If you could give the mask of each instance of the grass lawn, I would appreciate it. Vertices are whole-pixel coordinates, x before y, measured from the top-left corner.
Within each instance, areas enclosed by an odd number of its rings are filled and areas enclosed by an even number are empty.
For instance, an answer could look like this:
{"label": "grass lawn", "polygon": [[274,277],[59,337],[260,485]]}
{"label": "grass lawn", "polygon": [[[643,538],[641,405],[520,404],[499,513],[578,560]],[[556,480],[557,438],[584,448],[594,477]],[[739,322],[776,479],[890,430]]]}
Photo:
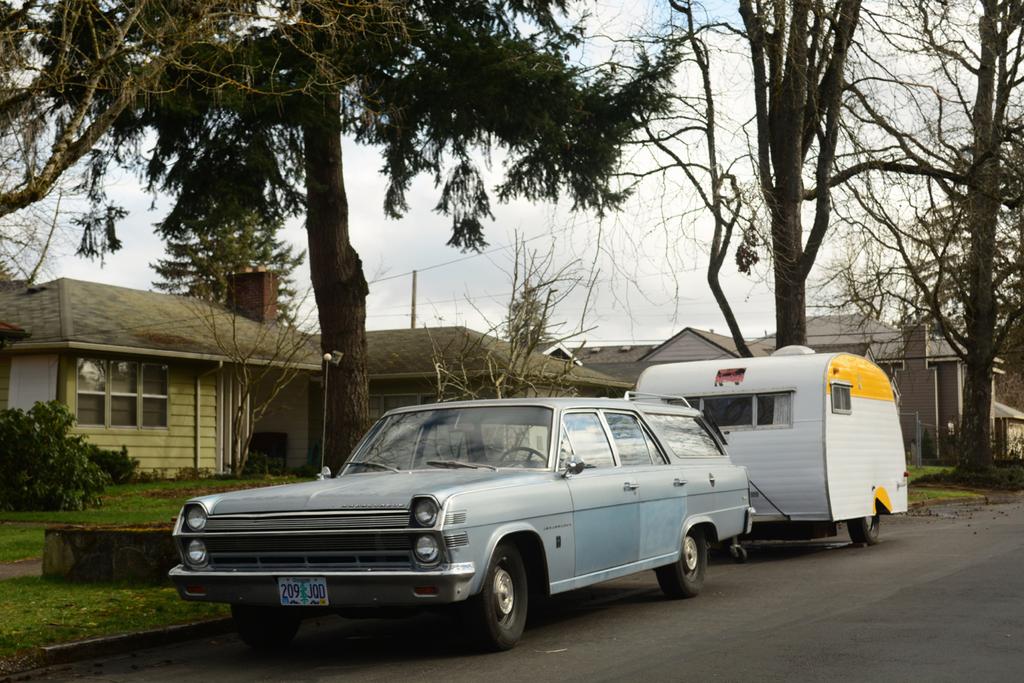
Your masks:
{"label": "grass lawn", "polygon": [[44,528],[48,524],[100,524],[137,525],[159,523],[170,523],[179,512],[184,501],[195,496],[216,492],[303,481],[293,477],[275,477],[264,479],[217,479],[161,481],[111,486],[103,493],[101,506],[80,511],[48,512],[0,512],[0,522],[7,521],[38,524],[39,526],[0,524],[0,563],[42,556]]}
{"label": "grass lawn", "polygon": [[38,558],[42,555],[44,528],[40,526],[22,526],[0,525],[0,562],[11,562],[25,559]]}
{"label": "grass lawn", "polygon": [[908,499],[910,503],[938,500],[947,500],[968,499],[977,497],[980,495],[974,492],[952,489],[914,487],[909,490]]}
{"label": "grass lawn", "polygon": [[911,466],[908,468],[909,476],[909,482],[912,483],[918,478],[925,475],[951,471],[954,468],[943,466],[923,466],[919,467],[915,466]]}
{"label": "grass lawn", "polygon": [[99,507],[78,511],[50,512],[0,512],[0,521],[37,522],[55,524],[112,524],[127,525],[161,523],[169,523],[178,513],[184,501],[195,496],[224,491],[286,483],[295,483],[303,480],[292,477],[272,477],[264,479],[211,479],[159,481],[111,486],[105,490]]}
{"label": "grass lawn", "polygon": [[101,635],[142,630],[168,625],[226,616],[228,611],[225,605],[187,602],[180,599],[173,587],[157,587],[103,584],[76,584],[53,579],[27,577],[0,581],[0,659],[31,648]]}

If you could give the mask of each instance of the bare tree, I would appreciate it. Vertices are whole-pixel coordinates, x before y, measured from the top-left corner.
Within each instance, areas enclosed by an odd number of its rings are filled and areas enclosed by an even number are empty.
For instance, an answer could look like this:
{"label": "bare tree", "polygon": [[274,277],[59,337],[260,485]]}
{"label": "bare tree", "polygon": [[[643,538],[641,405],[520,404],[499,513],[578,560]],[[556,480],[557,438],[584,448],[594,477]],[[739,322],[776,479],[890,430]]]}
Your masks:
{"label": "bare tree", "polygon": [[877,308],[895,304],[931,317],[966,367],[961,430],[962,466],[983,467],[992,464],[991,434],[992,374],[996,356],[1005,348],[1011,332],[1023,317],[1021,236],[1024,195],[1024,99],[1020,88],[1024,81],[1024,2],[984,0],[978,6],[929,0],[890,4],[888,11],[871,13],[872,39],[860,50],[861,76],[851,86],[850,121],[856,128],[858,161],[848,171],[857,179],[846,188],[854,203],[847,219],[857,228],[866,247],[860,253],[874,254],[875,263],[860,263],[861,275],[848,278],[847,293]]}
{"label": "bare tree", "polygon": [[[576,395],[581,380],[574,357],[574,347],[581,345],[583,336],[592,329],[587,325],[597,273],[592,263],[588,266],[577,260],[560,266],[555,263],[556,252],[553,246],[544,253],[527,249],[523,239],[517,236],[510,279],[512,288],[500,321],[488,322],[488,329],[482,334],[469,331],[446,340],[435,339],[433,352],[438,400]],[[543,354],[545,350],[562,345],[569,352],[568,360]],[[579,312],[569,320],[558,320],[560,310],[571,304]],[[478,309],[486,321],[487,316]]]}
{"label": "bare tree", "polygon": [[[166,93],[195,77],[216,85],[255,88],[253,74],[246,71],[245,46],[256,35],[277,26],[292,49],[308,56],[314,66],[303,88],[326,84],[341,86],[352,80],[319,56],[318,41],[343,42],[357,35],[392,35],[400,29],[399,14],[389,0],[305,0],[303,7],[315,7],[319,22],[308,21],[294,8],[276,8],[243,0],[193,0],[184,4],[173,0],[28,0],[0,5],[0,155],[0,218],[48,196],[63,173],[87,157],[124,112],[149,95]],[[212,73],[207,49],[217,43],[221,54]],[[292,87],[282,79],[280,88]]]}
{"label": "bare tree", "polygon": [[[845,175],[836,162],[842,143],[840,126],[851,44],[859,24],[861,0],[739,0],[740,22],[711,18],[700,2],[668,0],[677,23],[664,42],[664,49],[679,51],[683,62],[680,80],[690,76],[699,84],[691,89],[677,82],[670,113],[646,122],[646,136],[637,141],[656,151],[657,166],[640,174],[682,172],[713,225],[706,279],[741,354],[750,353],[720,282],[721,269],[740,231],[735,257],[739,271],[749,273],[758,260],[758,245],[766,243],[771,261],[776,311],[776,338],[779,346],[806,343],[806,284],[831,225],[832,187]],[[750,70],[750,87],[741,95],[729,94],[731,108],[743,110],[746,105],[755,113],[749,122],[731,122],[722,117],[722,69],[746,61]],[[811,216],[811,225],[805,231],[804,216]],[[725,53],[725,59],[714,62],[715,53]]]}
{"label": "bare tree", "polygon": [[[241,474],[247,461],[255,427],[262,418],[280,409],[278,398],[283,390],[303,372],[308,372],[311,358],[314,364],[319,356],[315,336],[306,330],[309,320],[256,322],[236,311],[217,304],[195,299],[190,302],[196,320],[206,339],[213,343],[215,352],[225,358],[222,370],[224,378],[224,399],[228,415],[229,447],[226,460],[233,474]],[[307,310],[304,299],[292,302],[293,310]]]}

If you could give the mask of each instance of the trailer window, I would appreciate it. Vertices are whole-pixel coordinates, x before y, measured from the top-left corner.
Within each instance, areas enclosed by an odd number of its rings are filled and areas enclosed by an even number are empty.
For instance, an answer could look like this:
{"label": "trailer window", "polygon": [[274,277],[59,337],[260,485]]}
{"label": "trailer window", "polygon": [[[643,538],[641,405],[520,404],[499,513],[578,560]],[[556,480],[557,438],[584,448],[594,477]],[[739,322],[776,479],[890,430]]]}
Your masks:
{"label": "trailer window", "polygon": [[779,393],[777,394],[760,394],[756,396],[756,423],[758,427],[769,426],[788,426],[792,424],[792,393]]}
{"label": "trailer window", "polygon": [[677,458],[717,456],[722,454],[713,438],[704,426],[691,417],[683,415],[657,414],[649,414],[645,416],[661,438],[662,444],[667,446]]}
{"label": "trailer window", "polygon": [[747,395],[737,396],[703,397],[703,411],[708,415],[722,428],[736,426],[752,426],[753,420],[752,395]]}
{"label": "trailer window", "polygon": [[832,383],[831,387],[832,409],[832,413],[849,414],[852,412],[851,387],[847,385]]}

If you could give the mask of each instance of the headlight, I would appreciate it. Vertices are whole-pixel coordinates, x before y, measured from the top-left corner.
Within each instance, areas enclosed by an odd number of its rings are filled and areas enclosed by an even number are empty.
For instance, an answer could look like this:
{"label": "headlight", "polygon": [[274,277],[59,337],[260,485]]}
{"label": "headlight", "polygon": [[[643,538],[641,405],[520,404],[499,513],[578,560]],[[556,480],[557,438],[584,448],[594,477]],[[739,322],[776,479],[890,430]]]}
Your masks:
{"label": "headlight", "polygon": [[422,498],[415,503],[413,509],[413,513],[416,523],[422,527],[433,527],[437,519],[438,510],[438,506],[432,499],[426,498]]}
{"label": "headlight", "polygon": [[425,535],[417,537],[414,550],[417,559],[422,563],[427,564],[431,564],[437,561],[440,551],[437,540],[433,536]]}
{"label": "headlight", "polygon": [[202,531],[206,525],[207,519],[207,513],[201,505],[191,505],[186,512],[186,524],[189,529],[193,531]]}
{"label": "headlight", "polygon": [[190,564],[197,566],[205,565],[207,560],[207,550],[203,541],[195,539],[190,541],[187,547],[187,558]]}

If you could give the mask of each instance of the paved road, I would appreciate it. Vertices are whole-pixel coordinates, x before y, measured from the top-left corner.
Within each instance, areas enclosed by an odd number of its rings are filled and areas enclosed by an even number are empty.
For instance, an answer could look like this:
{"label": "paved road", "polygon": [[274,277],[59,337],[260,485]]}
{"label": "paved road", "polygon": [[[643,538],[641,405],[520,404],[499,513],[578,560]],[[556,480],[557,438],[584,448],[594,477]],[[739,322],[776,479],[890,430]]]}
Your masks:
{"label": "paved road", "polygon": [[663,680],[996,681],[1024,681],[1024,503],[935,510],[932,515],[884,519],[882,544],[871,548],[839,544],[753,550],[748,565],[733,565],[725,559],[713,561],[703,595],[694,600],[675,602],[662,599],[651,573],[558,597],[533,617],[519,648],[507,653],[480,656],[467,649],[447,617],[431,615],[398,621],[346,621],[334,618],[306,624],[287,654],[252,653],[232,637],[180,644],[36,673],[33,679],[134,682],[189,681],[246,682],[270,680],[327,681],[543,681]]}

